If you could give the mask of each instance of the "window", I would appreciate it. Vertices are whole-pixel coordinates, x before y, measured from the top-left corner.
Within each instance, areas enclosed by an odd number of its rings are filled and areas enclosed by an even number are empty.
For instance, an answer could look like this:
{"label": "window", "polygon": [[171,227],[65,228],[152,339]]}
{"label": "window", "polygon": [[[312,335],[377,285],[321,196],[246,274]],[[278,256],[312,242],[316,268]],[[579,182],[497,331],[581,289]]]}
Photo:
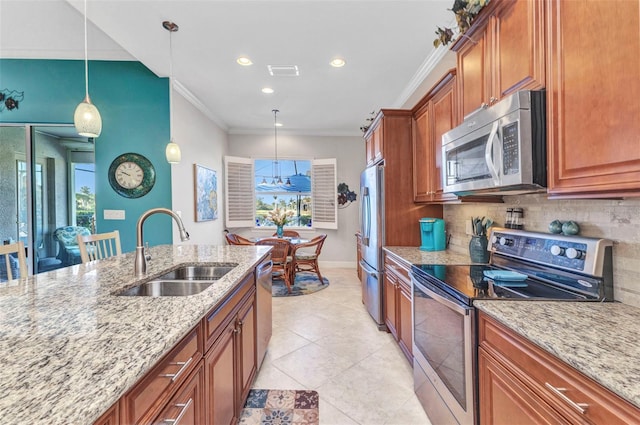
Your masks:
{"label": "window", "polygon": [[336,159],[314,160],[280,160],[275,168],[272,159],[253,159],[233,157],[225,157],[226,227],[276,227],[266,217],[268,212],[276,207],[291,211],[293,215],[287,227],[337,228]]}

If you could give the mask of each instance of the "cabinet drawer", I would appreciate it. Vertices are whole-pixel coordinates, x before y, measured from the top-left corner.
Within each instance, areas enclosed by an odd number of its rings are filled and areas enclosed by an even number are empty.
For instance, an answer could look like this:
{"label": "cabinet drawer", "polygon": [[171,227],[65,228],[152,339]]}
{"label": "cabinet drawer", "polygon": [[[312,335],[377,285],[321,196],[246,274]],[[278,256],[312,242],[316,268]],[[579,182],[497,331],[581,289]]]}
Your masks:
{"label": "cabinet drawer", "polygon": [[393,272],[398,278],[401,283],[404,282],[410,289],[411,285],[411,279],[410,274],[409,267],[402,263],[402,261],[391,255],[387,253],[385,256],[385,267]]}
{"label": "cabinet drawer", "polygon": [[148,423],[158,414],[158,410],[162,408],[174,392],[198,365],[203,356],[201,326],[197,326],[136,385],[125,397],[122,419],[123,423]]}
{"label": "cabinet drawer", "polygon": [[254,275],[250,274],[239,284],[230,297],[227,297],[223,303],[217,306],[208,314],[204,318],[203,324],[205,339],[205,351],[207,351],[215,341],[219,337],[227,323],[231,318],[232,313],[238,308],[242,299],[253,290],[255,292]]}
{"label": "cabinet drawer", "polygon": [[481,347],[526,385],[531,390],[552,406],[572,423],[628,424],[636,422],[640,414],[640,410],[567,364],[501,324],[489,318],[483,312],[479,320],[479,343]]}
{"label": "cabinet drawer", "polygon": [[190,377],[172,399],[167,403],[166,407],[154,421],[155,424],[166,424],[195,425],[202,424],[204,415],[203,407],[204,393],[204,376],[202,363]]}

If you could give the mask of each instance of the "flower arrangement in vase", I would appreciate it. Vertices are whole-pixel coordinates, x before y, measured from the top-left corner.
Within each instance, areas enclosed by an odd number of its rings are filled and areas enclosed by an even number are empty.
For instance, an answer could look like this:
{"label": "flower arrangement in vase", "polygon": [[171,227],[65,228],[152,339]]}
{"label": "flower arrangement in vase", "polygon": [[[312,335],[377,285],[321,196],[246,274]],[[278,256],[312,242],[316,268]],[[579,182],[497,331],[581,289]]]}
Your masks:
{"label": "flower arrangement in vase", "polygon": [[[456,18],[458,34],[462,35],[469,29],[474,19],[478,14],[482,8],[488,4],[490,0],[455,0],[451,10],[455,14]],[[442,44],[445,46],[452,42],[454,38],[454,28],[443,27],[437,27],[436,34],[438,36],[433,43],[436,48]]]}
{"label": "flower arrangement in vase", "polygon": [[290,217],[294,216],[294,212],[291,210],[284,210],[277,207],[267,213],[266,218],[275,224],[277,228],[277,236],[282,238],[283,234],[283,228],[288,222]]}

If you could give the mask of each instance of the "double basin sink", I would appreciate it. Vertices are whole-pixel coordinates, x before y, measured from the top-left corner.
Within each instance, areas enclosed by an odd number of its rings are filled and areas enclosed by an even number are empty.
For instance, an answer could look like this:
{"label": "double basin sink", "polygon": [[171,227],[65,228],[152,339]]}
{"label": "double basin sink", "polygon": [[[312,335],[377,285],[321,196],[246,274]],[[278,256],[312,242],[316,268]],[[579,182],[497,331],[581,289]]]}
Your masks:
{"label": "double basin sink", "polygon": [[215,263],[211,264],[194,266],[182,266],[166,273],[160,276],[141,283],[137,285],[119,292],[115,295],[124,296],[149,296],[154,297],[177,296],[186,296],[198,294],[206,289],[236,267],[238,263]]}

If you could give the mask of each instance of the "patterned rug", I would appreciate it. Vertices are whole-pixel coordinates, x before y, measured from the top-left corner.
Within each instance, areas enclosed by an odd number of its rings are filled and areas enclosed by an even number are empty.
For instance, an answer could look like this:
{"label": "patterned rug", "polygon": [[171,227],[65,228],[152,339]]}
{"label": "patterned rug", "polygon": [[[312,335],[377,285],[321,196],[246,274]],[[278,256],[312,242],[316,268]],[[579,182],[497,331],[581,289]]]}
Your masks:
{"label": "patterned rug", "polygon": [[306,390],[275,390],[251,389],[244,407],[240,415],[238,425],[319,425],[319,396],[316,391]]}
{"label": "patterned rug", "polygon": [[297,296],[310,294],[326,288],[329,286],[329,282],[327,278],[323,278],[323,284],[321,284],[316,274],[309,272],[300,272],[296,274],[295,282],[291,289],[292,293],[289,294],[283,280],[279,279],[273,279],[272,294],[275,297]]}

